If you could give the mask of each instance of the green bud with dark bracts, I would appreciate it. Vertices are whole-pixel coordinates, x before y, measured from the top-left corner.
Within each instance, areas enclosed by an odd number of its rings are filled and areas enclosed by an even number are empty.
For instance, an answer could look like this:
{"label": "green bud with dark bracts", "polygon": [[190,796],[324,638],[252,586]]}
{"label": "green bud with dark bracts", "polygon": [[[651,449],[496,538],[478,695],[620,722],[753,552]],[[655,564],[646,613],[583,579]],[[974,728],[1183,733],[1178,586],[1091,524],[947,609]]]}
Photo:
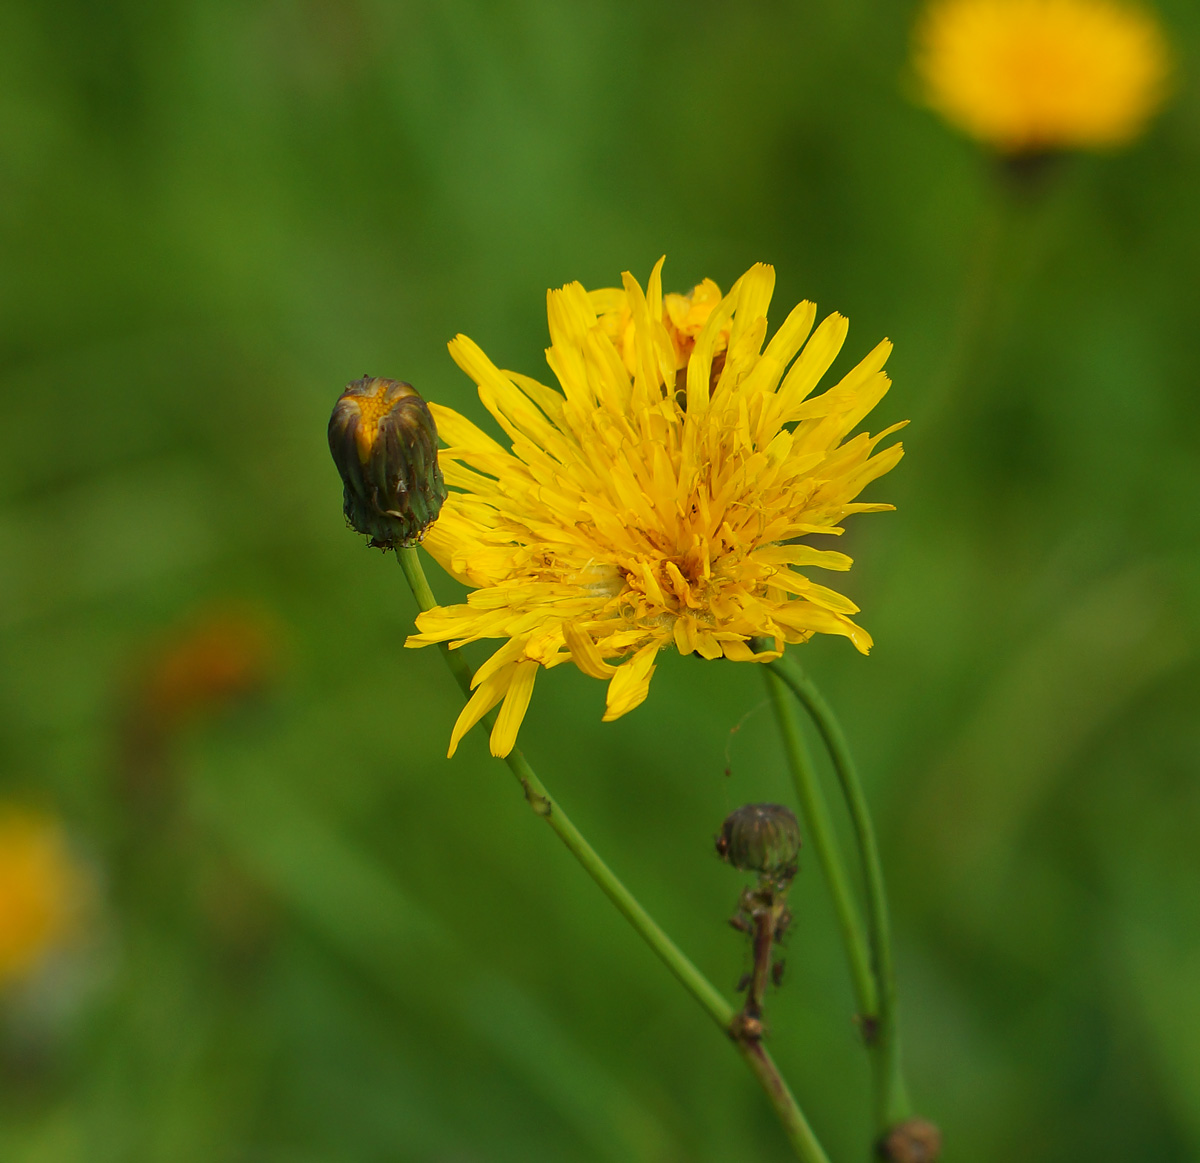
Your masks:
{"label": "green bud with dark bracts", "polygon": [[344,513],[351,527],[371,538],[370,545],[385,549],[416,544],[437,517],[447,494],[438,460],[438,440],[435,422],[424,400],[410,384],[386,379],[367,377],[349,384],[336,403],[328,427],[329,447],[344,484]]}
{"label": "green bud with dark bracts", "polygon": [[789,877],[794,875],[801,842],[798,823],[792,811],[783,805],[763,803],[746,805],[737,809],[726,818],[716,842],[717,853],[735,868],[745,871],[754,871],[768,875]]}

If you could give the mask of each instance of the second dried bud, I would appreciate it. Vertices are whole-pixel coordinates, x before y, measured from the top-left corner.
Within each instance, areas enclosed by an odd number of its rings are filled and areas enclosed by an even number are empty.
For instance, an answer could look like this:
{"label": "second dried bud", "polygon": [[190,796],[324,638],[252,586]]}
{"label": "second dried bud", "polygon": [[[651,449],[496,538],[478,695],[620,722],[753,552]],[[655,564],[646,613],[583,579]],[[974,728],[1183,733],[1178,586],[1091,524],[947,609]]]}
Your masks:
{"label": "second dried bud", "polygon": [[370,537],[372,546],[386,549],[416,544],[437,517],[447,494],[438,461],[436,425],[425,402],[410,384],[393,380],[365,377],[348,385],[336,403],[328,427],[329,446],[344,484],[344,513],[353,529]]}
{"label": "second dried bud", "polygon": [[726,818],[716,842],[717,853],[735,868],[745,871],[755,871],[769,876],[794,876],[801,840],[796,816],[786,806],[768,803],[746,805],[737,809]]}

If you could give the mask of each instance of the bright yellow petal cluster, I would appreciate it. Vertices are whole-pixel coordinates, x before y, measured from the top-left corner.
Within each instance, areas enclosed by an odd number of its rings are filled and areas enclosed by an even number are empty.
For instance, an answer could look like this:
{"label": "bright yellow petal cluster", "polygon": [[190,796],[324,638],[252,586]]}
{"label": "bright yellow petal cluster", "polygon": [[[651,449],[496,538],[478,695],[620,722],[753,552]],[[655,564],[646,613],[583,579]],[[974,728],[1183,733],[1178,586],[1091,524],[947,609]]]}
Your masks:
{"label": "bright yellow petal cluster", "polygon": [[1008,154],[1121,145],[1136,136],[1161,104],[1166,92],[1170,55],[1161,27],[1149,11],[1114,0],[932,0],[918,23],[915,38],[915,63],[927,103],[964,131]]}
{"label": "bright yellow petal cluster", "polygon": [[0,987],[27,976],[69,933],[75,921],[82,893],[82,878],[69,853],[64,832],[54,819],[21,809],[0,808]]}
{"label": "bright yellow petal cluster", "polygon": [[546,357],[561,390],[496,367],[473,341],[460,335],[449,345],[454,360],[477,383],[480,399],[513,443],[509,452],[459,413],[430,404],[446,450],[440,456],[451,495],[423,544],[452,575],[474,588],[466,604],[423,612],[408,646],[507,639],[475,675],[475,690],[451,734],[451,755],[463,734],[503,699],[491,739],[492,754],[505,755],[512,749],[539,669],[571,661],[588,675],[608,681],[606,721],[622,716],[645,700],[659,650],[671,645],[710,660],[765,661],[817,632],[845,635],[865,654],[871,638],[850,619],[858,607],[800,571],[811,567],[846,571],[851,558],[802,541],[813,534],[839,534],[846,515],[893,506],[854,503],[864,486],[893,467],[903,454],[900,444],[874,451],[886,433],[848,437],[886,392],[891,382],[881,369],[892,347],[886,340],[823,395],[812,394],[844,344],[848,321],[834,313],[812,331],[817,309],[808,301],[794,308],[768,343],[766,316],[774,285],[774,268],[757,263],[725,295],[709,280],[686,295],[663,295],[659,260],[645,290],[626,272],[623,287],[590,292],[576,282],[547,294],[551,345]]}

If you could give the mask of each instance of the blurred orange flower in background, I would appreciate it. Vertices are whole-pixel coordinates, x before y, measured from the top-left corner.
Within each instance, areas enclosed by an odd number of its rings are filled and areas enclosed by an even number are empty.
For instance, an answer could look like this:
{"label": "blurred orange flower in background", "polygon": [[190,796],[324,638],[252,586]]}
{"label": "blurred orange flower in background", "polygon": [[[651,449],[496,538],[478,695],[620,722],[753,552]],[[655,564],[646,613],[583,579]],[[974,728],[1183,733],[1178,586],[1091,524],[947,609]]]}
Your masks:
{"label": "blurred orange flower in background", "polygon": [[264,614],[251,608],[231,607],[208,610],[188,625],[177,627],[148,664],[142,689],[142,711],[162,729],[171,729],[206,711],[218,709],[265,688],[274,676],[277,652],[275,628]]}
{"label": "blurred orange flower in background", "polygon": [[281,669],[280,627],[269,613],[251,604],[226,603],[194,611],[168,629],[138,662],[123,694],[120,712],[118,769],[126,792],[145,806],[168,790],[168,775],[174,766],[173,751],[182,734],[196,723],[245,703],[271,687]]}

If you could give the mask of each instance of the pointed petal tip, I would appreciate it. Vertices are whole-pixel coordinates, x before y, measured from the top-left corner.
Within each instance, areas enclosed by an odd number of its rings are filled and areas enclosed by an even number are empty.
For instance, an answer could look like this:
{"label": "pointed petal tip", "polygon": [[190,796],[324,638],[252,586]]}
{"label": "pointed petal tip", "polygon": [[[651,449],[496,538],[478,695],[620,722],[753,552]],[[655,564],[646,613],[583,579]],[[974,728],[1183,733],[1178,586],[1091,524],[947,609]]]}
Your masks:
{"label": "pointed petal tip", "polygon": [[526,658],[516,664],[503,699],[503,703],[490,735],[489,746],[492,755],[499,758],[506,757],[514,747],[519,729],[527,711],[539,666],[536,661]]}

